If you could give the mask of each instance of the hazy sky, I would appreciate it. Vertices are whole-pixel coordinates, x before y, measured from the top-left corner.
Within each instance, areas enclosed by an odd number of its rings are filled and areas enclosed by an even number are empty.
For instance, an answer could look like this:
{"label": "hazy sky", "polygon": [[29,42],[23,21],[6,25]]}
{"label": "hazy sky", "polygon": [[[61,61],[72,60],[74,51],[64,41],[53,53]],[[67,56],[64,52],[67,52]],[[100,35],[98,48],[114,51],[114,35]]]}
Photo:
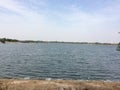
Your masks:
{"label": "hazy sky", "polygon": [[117,42],[117,44],[120,40],[120,34],[117,33],[120,32],[120,0],[0,0],[0,37],[14,38],[16,39],[25,40],[23,39],[32,40],[45,40],[52,41],[50,40],[56,41],[54,40],[61,41],[68,41],[89,42]]}

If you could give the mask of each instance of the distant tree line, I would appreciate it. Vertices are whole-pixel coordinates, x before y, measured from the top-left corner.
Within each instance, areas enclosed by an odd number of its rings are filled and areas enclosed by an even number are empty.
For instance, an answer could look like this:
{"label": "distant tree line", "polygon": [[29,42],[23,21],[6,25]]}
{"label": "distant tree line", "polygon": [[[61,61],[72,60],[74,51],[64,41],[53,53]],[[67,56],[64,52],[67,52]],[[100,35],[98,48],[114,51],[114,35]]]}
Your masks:
{"label": "distant tree line", "polygon": [[20,40],[12,39],[4,38],[0,38],[0,42],[2,43],[11,42],[18,42]]}
{"label": "distant tree line", "polygon": [[102,45],[117,45],[114,43],[107,43],[93,42],[94,43],[90,42],[92,43],[88,42],[71,42],[57,41],[41,41],[37,40],[39,41],[31,40],[20,40],[14,39],[4,38],[0,38],[0,42],[3,43],[9,42],[13,42],[26,43],[60,43],[73,44],[89,44]]}

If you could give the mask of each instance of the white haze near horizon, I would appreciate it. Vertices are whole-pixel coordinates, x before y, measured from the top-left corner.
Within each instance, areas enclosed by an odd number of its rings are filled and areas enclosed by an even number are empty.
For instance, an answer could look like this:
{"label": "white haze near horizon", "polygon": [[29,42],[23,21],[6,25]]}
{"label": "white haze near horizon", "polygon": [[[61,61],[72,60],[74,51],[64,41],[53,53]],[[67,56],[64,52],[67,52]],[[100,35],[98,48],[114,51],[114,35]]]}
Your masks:
{"label": "white haze near horizon", "polygon": [[120,32],[120,0],[0,0],[0,37],[13,38],[21,40],[35,40],[54,41],[83,42],[95,42],[118,43],[120,40],[120,34],[117,33]]}

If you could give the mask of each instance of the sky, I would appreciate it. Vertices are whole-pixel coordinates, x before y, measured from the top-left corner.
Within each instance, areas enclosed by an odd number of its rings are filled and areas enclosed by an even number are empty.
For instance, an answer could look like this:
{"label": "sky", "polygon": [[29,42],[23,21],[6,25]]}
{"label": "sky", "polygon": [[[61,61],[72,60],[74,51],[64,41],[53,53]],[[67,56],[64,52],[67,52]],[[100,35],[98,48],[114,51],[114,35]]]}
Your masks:
{"label": "sky", "polygon": [[112,43],[116,43],[120,42],[120,34],[117,33],[120,32],[120,0],[0,0],[0,37],[12,38],[22,40],[34,40],[53,41],[57,41],[78,42],[93,42]]}

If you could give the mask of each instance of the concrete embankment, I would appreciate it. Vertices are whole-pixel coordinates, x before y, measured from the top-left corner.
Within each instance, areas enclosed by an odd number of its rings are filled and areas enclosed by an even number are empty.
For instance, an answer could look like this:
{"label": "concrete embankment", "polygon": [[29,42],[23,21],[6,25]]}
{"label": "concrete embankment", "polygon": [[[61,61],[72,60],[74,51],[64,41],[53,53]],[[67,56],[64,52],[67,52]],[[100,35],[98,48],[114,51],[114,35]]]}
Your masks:
{"label": "concrete embankment", "polygon": [[0,82],[0,90],[120,90],[120,82],[112,82],[96,81],[86,81],[70,80],[24,80],[8,79],[1,79]]}

